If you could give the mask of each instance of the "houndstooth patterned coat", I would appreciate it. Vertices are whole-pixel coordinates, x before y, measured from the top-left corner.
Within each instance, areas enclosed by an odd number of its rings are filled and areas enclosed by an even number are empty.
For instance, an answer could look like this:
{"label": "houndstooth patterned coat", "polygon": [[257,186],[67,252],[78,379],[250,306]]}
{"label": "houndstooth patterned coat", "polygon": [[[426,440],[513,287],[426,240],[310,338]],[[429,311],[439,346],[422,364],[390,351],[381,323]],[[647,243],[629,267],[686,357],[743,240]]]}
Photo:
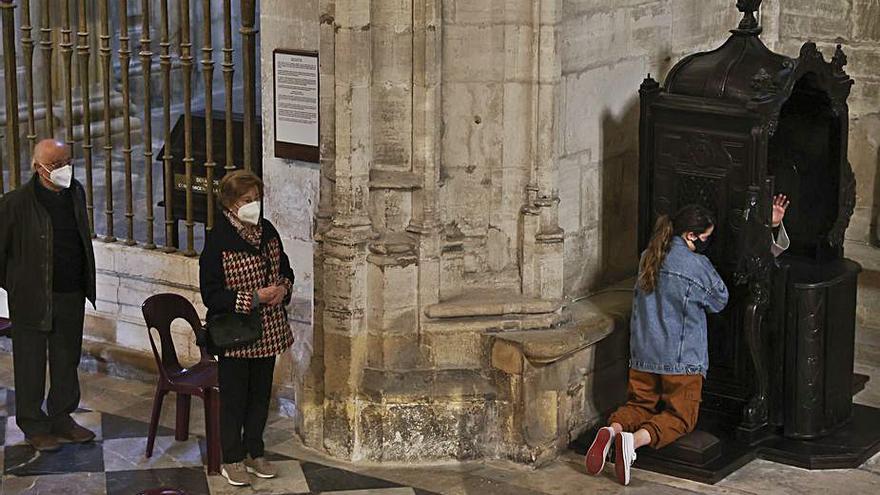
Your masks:
{"label": "houndstooth patterned coat", "polygon": [[287,295],[282,305],[260,307],[264,335],[257,341],[247,346],[223,351],[225,357],[240,358],[261,358],[275,356],[284,352],[294,342],[285,307],[289,304],[294,276],[277,230],[270,222],[264,219],[256,226],[244,225],[233,215],[225,211],[218,216],[216,224],[206,239],[205,247],[200,258],[200,287],[203,301],[208,309],[208,319],[214,314],[234,312],[248,313],[254,303],[254,292],[269,285],[284,285],[287,289]]}

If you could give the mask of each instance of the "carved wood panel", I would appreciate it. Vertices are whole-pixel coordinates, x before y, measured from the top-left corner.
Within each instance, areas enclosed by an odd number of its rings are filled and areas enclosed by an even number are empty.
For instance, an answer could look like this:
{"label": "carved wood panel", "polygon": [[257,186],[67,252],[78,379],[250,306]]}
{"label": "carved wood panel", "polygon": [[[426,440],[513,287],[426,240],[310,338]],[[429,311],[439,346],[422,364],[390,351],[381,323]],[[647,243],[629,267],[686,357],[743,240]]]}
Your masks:
{"label": "carved wood panel", "polygon": [[745,398],[746,390],[741,384],[748,383],[747,353],[742,336],[742,299],[734,289],[733,273],[738,257],[737,235],[742,225],[742,212],[745,205],[745,194],[752,179],[749,175],[748,156],[749,137],[745,133],[739,134],[660,123],[655,127],[655,158],[652,179],[654,185],[652,203],[654,218],[663,214],[674,214],[677,209],[688,204],[696,204],[706,207],[716,215],[716,228],[708,254],[732,291],[732,299],[726,310],[709,318],[709,337],[710,371],[707,389],[722,389]]}
{"label": "carved wood panel", "polygon": [[655,217],[664,214],[673,215],[678,208],[688,204],[698,204],[711,210],[716,215],[716,231],[708,255],[718,265],[722,272],[730,272],[736,260],[734,239],[739,227],[738,222],[742,199],[749,182],[746,151],[747,147],[746,136],[717,132],[711,132],[679,126],[658,125],[656,132],[656,158],[653,179],[654,183],[653,212]]}

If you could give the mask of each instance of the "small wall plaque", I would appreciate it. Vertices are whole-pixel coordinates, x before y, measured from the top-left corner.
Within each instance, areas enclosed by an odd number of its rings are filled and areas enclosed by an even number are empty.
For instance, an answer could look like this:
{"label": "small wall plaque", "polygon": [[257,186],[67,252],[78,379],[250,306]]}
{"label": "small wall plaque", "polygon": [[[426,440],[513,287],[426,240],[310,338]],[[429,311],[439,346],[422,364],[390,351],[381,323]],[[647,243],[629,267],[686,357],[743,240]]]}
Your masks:
{"label": "small wall plaque", "polygon": [[307,51],[276,49],[273,53],[275,157],[300,160],[319,163],[319,76],[318,53]]}

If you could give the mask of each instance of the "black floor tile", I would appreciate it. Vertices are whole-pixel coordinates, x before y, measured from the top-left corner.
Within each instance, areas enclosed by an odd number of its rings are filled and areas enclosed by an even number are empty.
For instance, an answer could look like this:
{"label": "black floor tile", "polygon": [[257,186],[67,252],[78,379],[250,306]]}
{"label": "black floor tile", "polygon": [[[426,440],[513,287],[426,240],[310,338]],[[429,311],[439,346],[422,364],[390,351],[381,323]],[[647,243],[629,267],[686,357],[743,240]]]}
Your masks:
{"label": "black floor tile", "polygon": [[385,480],[362,475],[340,469],[302,461],[301,466],[309,487],[313,493],[352,490],[360,490],[401,487],[401,485]]}
{"label": "black floor tile", "polygon": [[163,487],[180,489],[189,495],[208,495],[209,491],[206,474],[203,468],[170,468],[166,469],[131,471],[123,471],[106,473],[106,479],[107,495],[134,495],[148,489]]}
{"label": "black floor tile", "polygon": [[[136,438],[147,437],[149,430],[149,425],[144,422],[107,413],[102,413],[102,438],[107,439]],[[158,428],[157,436],[173,436],[175,432],[171,429],[160,425]]]}
{"label": "black floor tile", "polygon": [[92,442],[85,444],[64,444],[59,452],[39,453],[29,445],[25,444],[5,447],[4,470],[5,475],[28,476],[84,472],[104,472],[104,466],[102,445],[98,442]]}

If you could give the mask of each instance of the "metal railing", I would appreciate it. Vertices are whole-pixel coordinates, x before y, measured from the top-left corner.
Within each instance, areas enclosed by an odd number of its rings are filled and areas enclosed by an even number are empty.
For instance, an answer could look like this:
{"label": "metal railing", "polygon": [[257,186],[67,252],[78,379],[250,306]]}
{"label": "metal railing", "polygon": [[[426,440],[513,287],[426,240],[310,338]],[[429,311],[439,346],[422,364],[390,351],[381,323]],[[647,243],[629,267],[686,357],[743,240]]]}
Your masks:
{"label": "metal railing", "polygon": [[[179,250],[191,256],[196,254],[195,190],[206,204],[205,228],[213,227],[216,178],[236,168],[234,123],[236,56],[240,59],[243,101],[243,158],[238,166],[261,171],[254,153],[257,81],[256,0],[147,0],[0,0],[5,90],[5,146],[0,155],[0,195],[21,185],[23,173],[29,175],[30,151],[40,139],[52,137],[66,141],[74,153],[78,177],[84,176],[89,224],[96,238],[96,206],[103,211],[104,220],[100,240],[117,243],[119,234],[125,244],[156,248],[154,159],[165,180],[160,203],[164,209],[164,252],[178,251],[178,219],[185,225],[185,241]],[[222,53],[222,85],[217,84],[225,94],[224,166],[218,170],[213,135],[215,55]],[[175,217],[175,157],[172,147],[173,119],[182,113],[183,129],[182,161],[184,170],[185,216]],[[204,106],[204,139],[194,140],[193,107],[194,100]],[[196,88],[197,78],[193,49],[193,27],[201,32],[201,88]],[[194,146],[204,147],[200,185],[196,186]],[[222,18],[222,47],[216,51],[212,19]],[[140,78],[131,76],[133,50],[138,47]],[[157,59],[162,84],[155,84],[153,66]],[[161,99],[161,117],[155,116],[154,99]],[[154,119],[161,123],[161,135],[154,136]],[[234,18],[238,18],[239,41],[234,38]],[[161,143],[164,151],[155,158],[154,146]],[[24,94],[20,95],[19,76],[23,70]],[[133,137],[141,142],[142,152],[136,153]],[[103,205],[96,205],[96,190],[103,196]],[[22,156],[21,139],[25,137],[27,153]],[[129,12],[140,6],[139,20]],[[193,23],[193,11],[200,15],[200,22]],[[121,99],[121,116],[114,114]],[[39,26],[32,26],[32,17],[39,20]],[[56,122],[58,112],[63,114],[63,121]],[[132,40],[131,33],[139,34],[139,40]],[[121,186],[113,182],[121,174]],[[38,44],[40,57],[33,56]],[[119,18],[111,22],[111,11]],[[93,105],[102,107],[95,115]],[[240,54],[233,46],[240,42]],[[158,39],[158,54],[153,50]],[[57,134],[63,126],[63,138]],[[139,106],[132,103],[139,96]]]}

